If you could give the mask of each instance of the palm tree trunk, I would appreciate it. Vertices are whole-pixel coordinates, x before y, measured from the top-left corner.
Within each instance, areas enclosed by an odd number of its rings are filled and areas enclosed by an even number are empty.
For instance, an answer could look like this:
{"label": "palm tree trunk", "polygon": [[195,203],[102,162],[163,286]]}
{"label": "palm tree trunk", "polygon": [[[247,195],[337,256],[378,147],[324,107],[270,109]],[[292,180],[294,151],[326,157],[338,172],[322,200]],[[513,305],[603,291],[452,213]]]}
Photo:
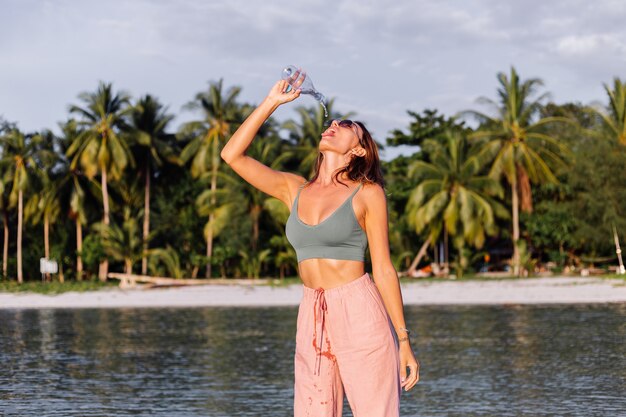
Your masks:
{"label": "palm tree trunk", "polygon": [[426,253],[428,246],[430,243],[430,236],[423,244],[406,272],[406,275],[412,276],[412,275],[415,271],[417,266],[423,257]]}
{"label": "palm tree trunk", "polygon": [[523,166],[518,164],[517,167],[517,177],[519,193],[520,201],[520,210],[523,212],[530,213],[533,211],[532,194],[530,179],[526,170]]}
{"label": "palm tree trunk", "polygon": [[616,228],[614,224],[612,224],[614,240],[616,255],[617,253],[618,262],[618,266],[617,273],[621,275],[622,275],[626,272],[625,270],[624,263],[622,257],[622,252],[620,247],[619,238]]}
{"label": "palm tree trunk", "polygon": [[7,267],[8,260],[8,255],[9,237],[8,214],[7,210],[3,210],[4,222],[4,235],[3,258],[3,277],[7,278],[8,266]]}
{"label": "palm tree trunk", "polygon": [[59,275],[59,281],[60,283],[64,283],[64,276],[63,265],[61,261],[60,260],[58,265]]}
{"label": "palm tree trunk", "polygon": [[[107,178],[107,174],[106,167],[102,167],[101,172],[101,184],[103,200],[103,222],[106,227],[110,224],[109,213],[109,202],[108,197]],[[99,265],[99,277],[100,281],[106,281],[108,273],[108,259],[105,258]]]}
{"label": "palm tree trunk", "polygon": [[82,225],[78,216],[76,219],[76,234],[77,256],[76,277],[78,281],[82,281],[83,269],[83,265],[81,253],[82,253]]}
{"label": "palm tree trunk", "polygon": [[[211,268],[212,247],[213,243],[213,233],[212,226],[209,226],[207,234],[207,250],[206,252],[207,262],[205,274],[205,278],[210,278],[212,273]],[[209,218],[209,222],[212,224],[213,223],[214,215],[210,214]]]}
{"label": "palm tree trunk", "polygon": [[519,200],[517,182],[515,177],[511,185],[512,195],[512,220],[513,234],[512,238],[513,248],[513,256],[511,261],[513,269],[513,275],[518,277],[520,270],[520,257],[518,244],[519,238]]}
{"label": "palm tree trunk", "polygon": [[18,283],[23,283],[22,258],[22,228],[23,206],[23,191],[19,189],[18,194],[18,220],[17,243],[17,273]]}
{"label": "palm tree trunk", "polygon": [[143,236],[143,247],[144,251],[142,259],[142,267],[141,271],[142,275],[147,275],[147,271],[148,261],[147,257],[148,245],[148,238],[150,226],[150,175],[151,177],[149,162],[146,167],[146,171],[144,207],[144,213]]}
{"label": "palm tree trunk", "polygon": [[[219,137],[215,137],[213,140],[212,168],[211,185],[211,203],[212,207],[215,207],[216,201],[217,179],[219,159],[218,150],[219,152]],[[213,234],[214,214],[209,215],[209,229],[207,235],[207,255],[208,260],[206,268],[206,278],[210,278],[212,273],[211,270],[211,263],[213,244]]]}
{"label": "palm tree trunk", "polygon": [[49,237],[49,218],[47,214],[48,213],[44,214],[44,254],[46,259],[50,259]]}
{"label": "palm tree trunk", "polygon": [[253,253],[256,253],[259,237],[260,232],[259,231],[259,220],[260,214],[262,210],[262,206],[254,205],[252,210],[253,230],[252,240],[251,244]]}
{"label": "palm tree trunk", "polygon": [[130,275],[131,273],[132,275],[132,263],[131,259],[126,258],[125,261],[125,273]]}
{"label": "palm tree trunk", "polygon": [[[49,221],[48,214],[44,212],[44,255],[47,260],[51,259],[50,258],[49,241]],[[50,281],[50,274],[46,272],[45,277],[45,282]]]}
{"label": "palm tree trunk", "polygon": [[446,275],[449,274],[449,251],[448,234],[447,229],[444,224],[444,245],[443,249],[444,261],[444,266]]}
{"label": "palm tree trunk", "polygon": [[458,252],[458,256],[456,272],[456,277],[458,278],[462,278],[464,273],[465,263],[464,254],[464,250],[463,252],[464,246],[460,244],[457,248]]}

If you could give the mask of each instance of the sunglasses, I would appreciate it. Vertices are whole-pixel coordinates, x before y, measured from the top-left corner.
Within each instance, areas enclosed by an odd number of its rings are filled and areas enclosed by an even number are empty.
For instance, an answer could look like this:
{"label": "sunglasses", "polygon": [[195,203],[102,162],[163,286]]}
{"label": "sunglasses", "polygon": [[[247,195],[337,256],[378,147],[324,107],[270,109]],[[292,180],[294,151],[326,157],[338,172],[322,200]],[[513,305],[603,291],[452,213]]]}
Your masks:
{"label": "sunglasses", "polygon": [[357,123],[352,121],[348,119],[343,119],[345,120],[333,120],[329,122],[328,126],[331,126],[335,121],[339,127],[352,129],[357,137],[358,140],[361,141],[361,137],[359,135],[359,128]]}

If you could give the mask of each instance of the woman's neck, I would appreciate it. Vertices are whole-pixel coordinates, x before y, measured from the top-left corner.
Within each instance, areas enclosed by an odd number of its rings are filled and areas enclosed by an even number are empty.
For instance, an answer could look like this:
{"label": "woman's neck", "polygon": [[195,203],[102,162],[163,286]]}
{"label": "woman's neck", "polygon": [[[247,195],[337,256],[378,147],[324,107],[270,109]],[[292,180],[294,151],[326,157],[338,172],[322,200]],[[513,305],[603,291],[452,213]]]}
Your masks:
{"label": "woman's neck", "polygon": [[[346,160],[346,156],[328,152],[329,153],[324,153],[324,157],[321,164],[316,182],[322,186],[327,186],[335,184],[336,182],[334,178],[337,171],[348,166],[349,160]],[[349,181],[344,171],[338,179],[344,182]]]}

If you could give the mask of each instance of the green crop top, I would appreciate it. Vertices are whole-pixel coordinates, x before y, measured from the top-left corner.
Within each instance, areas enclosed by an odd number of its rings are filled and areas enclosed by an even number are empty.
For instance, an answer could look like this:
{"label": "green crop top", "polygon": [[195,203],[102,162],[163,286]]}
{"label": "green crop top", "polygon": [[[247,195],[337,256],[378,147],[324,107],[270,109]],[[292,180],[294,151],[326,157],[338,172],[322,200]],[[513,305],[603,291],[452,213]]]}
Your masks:
{"label": "green crop top", "polygon": [[322,258],[348,260],[364,261],[366,248],[368,243],[366,234],[359,224],[353,209],[352,202],[354,196],[362,186],[360,183],[346,201],[342,204],[328,217],[316,225],[308,225],[301,221],[298,215],[298,201],[303,186],[300,186],[290,214],[286,224],[286,236],[296,252],[298,262],[312,258]]}

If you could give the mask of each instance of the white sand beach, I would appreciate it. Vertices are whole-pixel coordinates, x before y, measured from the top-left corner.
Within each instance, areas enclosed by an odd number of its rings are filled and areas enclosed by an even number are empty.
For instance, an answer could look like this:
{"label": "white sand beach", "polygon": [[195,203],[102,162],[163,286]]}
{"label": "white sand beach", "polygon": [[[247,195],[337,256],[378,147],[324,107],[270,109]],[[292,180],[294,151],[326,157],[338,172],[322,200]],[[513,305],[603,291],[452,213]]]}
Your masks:
{"label": "white sand beach", "polygon": [[[45,295],[30,293],[0,293],[0,308],[9,309],[50,308],[146,308],[242,306],[296,306],[299,302],[302,290],[301,285],[281,286],[257,285],[203,285],[171,288],[145,289],[119,289],[84,292],[70,292],[57,295]],[[424,305],[529,304],[578,303],[626,303],[626,282],[622,280],[587,277],[552,277],[544,278],[462,281],[418,281],[402,284],[405,305]]]}

